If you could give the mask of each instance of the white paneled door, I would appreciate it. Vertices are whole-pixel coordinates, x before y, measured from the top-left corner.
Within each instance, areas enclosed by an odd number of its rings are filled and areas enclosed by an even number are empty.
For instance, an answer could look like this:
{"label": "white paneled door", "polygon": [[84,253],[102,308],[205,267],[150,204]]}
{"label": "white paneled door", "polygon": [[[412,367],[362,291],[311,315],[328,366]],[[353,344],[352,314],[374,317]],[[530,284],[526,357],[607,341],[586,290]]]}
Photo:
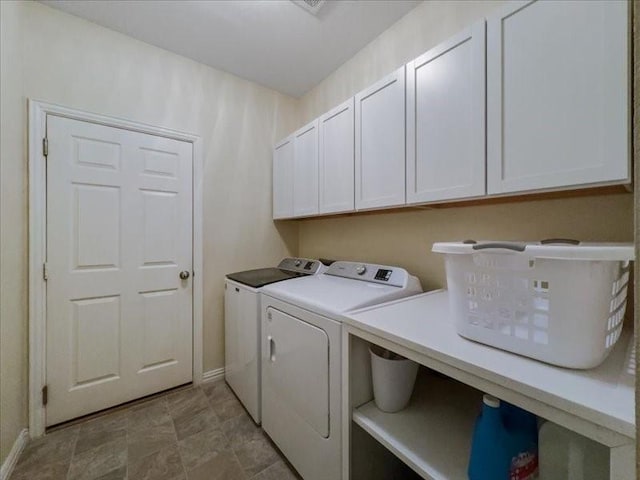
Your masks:
{"label": "white paneled door", "polygon": [[273,219],[287,218],[293,216],[294,208],[293,180],[294,170],[294,142],[293,137],[289,137],[275,146],[273,154]]}
{"label": "white paneled door", "polygon": [[355,97],[355,209],[361,210],[403,205],[405,202],[405,68],[404,66],[391,74],[359,93]]}
{"label": "white paneled door", "polygon": [[585,2],[563,1],[508,2],[487,20],[487,185],[489,194],[495,194],[567,188],[573,186],[590,186],[606,183],[628,183],[630,179],[629,146],[629,3],[625,1],[594,0]]}
{"label": "white paneled door", "polygon": [[49,115],[47,119],[48,154],[47,162],[47,369],[48,403],[46,409],[46,425],[52,425],[156,392],[192,381],[192,143]]}
{"label": "white paneled door", "polygon": [[297,217],[317,214],[319,210],[318,187],[318,120],[313,121],[293,134],[294,140],[293,185],[293,215]]}
{"label": "white paneled door", "polygon": [[485,194],[485,26],[484,19],[407,64],[407,203],[420,203],[481,196]]}
{"label": "white paneled door", "polygon": [[350,99],[320,117],[319,122],[319,209],[320,213],[333,213],[354,211],[354,98]]}

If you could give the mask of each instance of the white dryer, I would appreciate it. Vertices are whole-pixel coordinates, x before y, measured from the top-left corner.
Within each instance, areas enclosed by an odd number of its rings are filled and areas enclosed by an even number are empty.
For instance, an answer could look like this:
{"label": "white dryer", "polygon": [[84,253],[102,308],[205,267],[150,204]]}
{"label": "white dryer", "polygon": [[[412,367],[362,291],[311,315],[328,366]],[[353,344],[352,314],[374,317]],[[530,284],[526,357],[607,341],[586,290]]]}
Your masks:
{"label": "white dryer", "polygon": [[305,480],[337,480],[341,478],[341,329],[340,315],[344,312],[423,292],[419,280],[403,268],[339,261],[334,263],[321,275],[296,279],[267,286],[262,289],[262,427]]}
{"label": "white dryer", "polygon": [[260,372],[261,318],[260,299],[259,292],[263,286],[296,278],[323,273],[326,268],[320,261],[301,258],[284,258],[277,267],[256,269],[228,274],[225,283],[225,379],[256,423],[260,424],[261,416],[260,410],[261,404]]}

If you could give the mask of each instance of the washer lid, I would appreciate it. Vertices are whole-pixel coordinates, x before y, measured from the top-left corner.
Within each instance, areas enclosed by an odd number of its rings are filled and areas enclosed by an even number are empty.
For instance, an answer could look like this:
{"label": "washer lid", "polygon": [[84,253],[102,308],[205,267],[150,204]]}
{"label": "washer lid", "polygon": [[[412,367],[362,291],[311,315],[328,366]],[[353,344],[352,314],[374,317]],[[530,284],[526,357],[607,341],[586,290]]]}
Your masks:
{"label": "washer lid", "polygon": [[259,288],[269,284],[303,276],[320,274],[326,269],[320,261],[303,258],[285,258],[279,264],[277,268],[263,268],[232,273],[225,276],[229,279],[254,288]]}
{"label": "washer lid", "polygon": [[259,288],[274,283],[298,277],[308,275],[298,272],[287,271],[277,268],[264,268],[259,269],[237,272],[226,275],[228,279],[236,281],[240,283],[255,288]]}

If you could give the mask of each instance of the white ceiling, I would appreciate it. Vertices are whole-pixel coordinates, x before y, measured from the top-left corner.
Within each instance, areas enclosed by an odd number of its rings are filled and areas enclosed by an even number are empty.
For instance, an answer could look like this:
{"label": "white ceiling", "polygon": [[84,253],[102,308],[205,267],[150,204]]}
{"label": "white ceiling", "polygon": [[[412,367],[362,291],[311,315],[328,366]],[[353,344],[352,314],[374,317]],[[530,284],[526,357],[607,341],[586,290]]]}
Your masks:
{"label": "white ceiling", "polygon": [[419,3],[421,0],[327,0],[316,17],[288,0],[239,0],[171,1],[145,0],[111,1],[43,0],[43,3],[165,49],[293,96],[303,95]]}

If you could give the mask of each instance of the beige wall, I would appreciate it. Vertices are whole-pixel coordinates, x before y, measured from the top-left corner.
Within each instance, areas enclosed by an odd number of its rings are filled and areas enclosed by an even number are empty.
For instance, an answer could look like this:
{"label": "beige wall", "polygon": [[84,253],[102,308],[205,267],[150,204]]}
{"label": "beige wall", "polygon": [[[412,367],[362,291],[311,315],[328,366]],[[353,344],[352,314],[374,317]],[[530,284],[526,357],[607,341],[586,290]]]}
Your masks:
{"label": "beige wall", "polygon": [[[633,199],[631,193],[609,196],[523,202],[499,205],[471,206],[429,210],[371,214],[301,221],[298,253],[303,256],[349,259],[400,265],[418,274],[426,289],[445,286],[443,259],[429,251],[434,241],[473,239],[539,239],[558,236],[601,241],[633,241]],[[432,47],[498,8],[502,1],[424,1],[343,65],[301,99],[301,126]]]}
{"label": "beige wall", "polygon": [[21,82],[21,73],[20,19],[21,11],[8,3],[0,2],[0,149],[0,464],[3,462],[20,430],[27,426],[27,354],[26,346],[27,324],[27,225],[25,220],[27,187],[24,151],[26,139],[26,115],[24,105],[20,98]]}
{"label": "beige wall", "polygon": [[223,275],[227,272],[268,265],[297,250],[297,227],[294,223],[274,225],[271,219],[271,148],[275,140],[295,128],[297,119],[296,100],[226,73],[208,67],[34,2],[15,3],[2,1],[0,14],[2,35],[2,141],[0,153],[2,170],[2,271],[1,330],[0,463],[4,460],[18,432],[27,425],[27,230],[26,101],[28,97],[70,107],[194,133],[203,138],[204,160],[204,358],[204,371],[223,366]]}
{"label": "beige wall", "polygon": [[457,207],[419,211],[395,212],[310,220],[300,223],[300,255],[307,256],[364,261],[401,266],[419,276],[425,289],[446,287],[443,258],[431,252],[433,242],[470,239],[533,240],[556,237],[575,238],[585,241],[633,241],[633,196],[629,194],[598,197],[546,200],[482,206]]}

